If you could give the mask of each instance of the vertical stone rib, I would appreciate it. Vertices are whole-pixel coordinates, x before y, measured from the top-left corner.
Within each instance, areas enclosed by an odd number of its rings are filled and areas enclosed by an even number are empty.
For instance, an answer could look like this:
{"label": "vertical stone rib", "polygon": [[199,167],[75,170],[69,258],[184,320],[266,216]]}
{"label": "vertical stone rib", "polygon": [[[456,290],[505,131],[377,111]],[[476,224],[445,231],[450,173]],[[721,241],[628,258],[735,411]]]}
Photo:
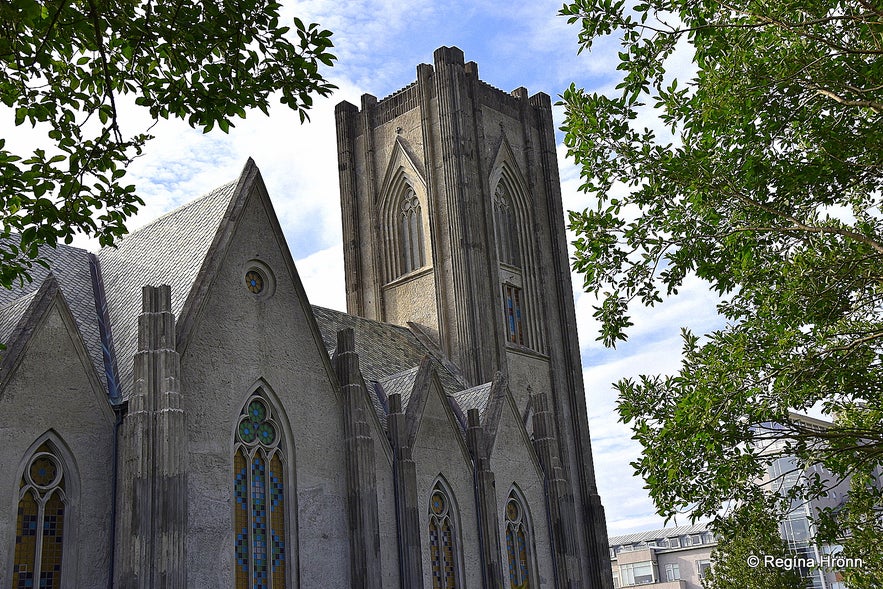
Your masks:
{"label": "vertical stone rib", "polygon": [[473,459],[474,471],[474,485],[477,505],[479,510],[478,526],[480,543],[483,585],[487,588],[503,588],[503,571],[500,560],[501,550],[495,484],[495,476],[490,466],[485,433],[480,423],[479,411],[473,408],[467,411],[467,444]]}
{"label": "vertical stone rib", "polygon": [[457,48],[441,47],[434,52],[441,151],[442,185],[446,197],[449,240],[450,242],[454,308],[466,311],[456,313],[450,352],[457,358],[468,381],[474,385],[481,382],[481,351],[473,325],[477,325],[471,282],[472,273],[469,262],[469,237],[467,233],[466,204],[468,199],[462,147],[463,141],[461,92],[463,85],[463,52]]}
{"label": "vertical stone rib", "polygon": [[[557,424],[566,426],[565,435],[572,440],[574,448],[565,456],[574,495],[578,501],[578,514],[582,519],[580,529],[587,556],[584,560],[588,581],[602,589],[613,589],[612,573],[607,565],[609,558],[606,534],[606,519],[596,485],[587,414],[586,397],[584,390],[572,292],[572,287],[563,217],[552,218],[552,240],[554,283],[559,285],[557,307],[560,315],[553,319],[561,328],[561,340],[563,344],[565,382],[555,385],[564,391],[563,398],[556,399]],[[540,162],[544,171],[548,211],[563,211],[550,97],[546,94],[538,93],[529,99],[541,128]]]}
{"label": "vertical stone rib", "polygon": [[355,164],[355,142],[358,108],[348,102],[341,102],[335,108],[340,191],[341,195],[341,207],[344,243],[344,257],[346,282],[345,288],[348,312],[360,315],[364,313],[363,303],[361,262],[362,262],[359,218],[360,214]]}
{"label": "vertical stone rib", "polygon": [[421,536],[416,475],[416,464],[413,460],[400,394],[389,395],[389,408],[388,424],[394,455],[394,473],[395,502],[398,531],[400,570],[400,584],[402,588],[421,587],[423,583],[422,568]]}
{"label": "vertical stone rib", "polygon": [[547,397],[543,392],[530,395],[531,404],[534,408],[533,423],[534,444],[545,474],[547,510],[550,527],[549,533],[552,540],[556,572],[556,586],[560,588],[574,589],[598,586],[591,583],[583,583],[579,556],[576,551],[573,526],[579,525],[574,516],[574,498],[558,457],[558,441],[555,435],[553,416],[548,407]]}
{"label": "vertical stone rib", "polygon": [[135,356],[135,390],[122,426],[123,447],[131,450],[124,462],[123,493],[119,496],[131,498],[131,505],[121,505],[121,537],[133,539],[119,551],[118,586],[128,588],[183,589],[186,585],[184,557],[184,531],[186,519],[186,501],[184,479],[184,462],[186,438],[184,416],[180,400],[180,362],[175,346],[175,320],[171,310],[170,286],[151,287],[146,285],[142,291],[142,312],[139,317],[138,350]]}
{"label": "vertical stone rib", "polygon": [[350,532],[352,587],[358,589],[381,589],[381,560],[379,522],[373,440],[370,435],[361,400],[363,394],[358,355],[355,351],[354,331],[350,328],[338,332],[334,364],[344,401],[344,431],[347,450],[347,498]]}

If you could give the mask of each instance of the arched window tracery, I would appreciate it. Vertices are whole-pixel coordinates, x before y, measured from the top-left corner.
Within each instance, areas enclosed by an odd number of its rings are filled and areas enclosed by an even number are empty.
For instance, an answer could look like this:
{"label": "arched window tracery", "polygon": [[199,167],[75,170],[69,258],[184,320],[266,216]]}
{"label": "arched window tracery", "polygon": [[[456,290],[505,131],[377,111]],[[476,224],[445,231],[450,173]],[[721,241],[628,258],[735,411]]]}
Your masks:
{"label": "arched window tracery", "polygon": [[401,274],[406,274],[420,268],[425,265],[425,258],[422,215],[420,202],[413,189],[408,185],[399,205],[399,242],[401,258]]}
{"label": "arched window tracery", "polygon": [[449,494],[441,484],[437,483],[433,489],[430,499],[429,512],[429,541],[432,585],[432,589],[455,589],[459,587],[458,580],[458,561],[459,557],[456,536],[456,524]]}
{"label": "arched window tracery", "polygon": [[501,181],[497,186],[494,196],[494,216],[498,257],[500,263],[521,268],[520,242],[518,234],[518,225],[508,188]]}
{"label": "arched window tracery", "polygon": [[62,561],[65,533],[65,518],[67,505],[65,468],[57,453],[48,442],[44,442],[34,453],[23,472],[20,482],[14,553],[12,588],[42,587],[52,589],[61,587]]}
{"label": "arched window tracery", "polygon": [[286,503],[285,451],[282,441],[282,432],[275,418],[271,405],[258,389],[249,399],[241,411],[235,435],[234,461],[234,540],[236,589],[282,589],[286,587],[287,564],[286,527],[285,515]]}
{"label": "arched window tracery", "polygon": [[530,532],[528,528],[528,520],[523,503],[514,490],[510,494],[506,504],[505,511],[506,533],[505,533],[508,562],[509,584],[512,589],[528,589],[530,585],[532,569],[532,563],[530,555]]}

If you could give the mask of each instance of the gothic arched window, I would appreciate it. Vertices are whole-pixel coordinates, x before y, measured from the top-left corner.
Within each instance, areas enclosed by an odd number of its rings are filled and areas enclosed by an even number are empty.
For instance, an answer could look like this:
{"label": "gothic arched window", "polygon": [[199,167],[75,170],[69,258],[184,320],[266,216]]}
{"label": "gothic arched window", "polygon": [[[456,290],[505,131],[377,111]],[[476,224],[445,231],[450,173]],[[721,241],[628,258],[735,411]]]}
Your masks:
{"label": "gothic arched window", "polygon": [[241,412],[235,437],[234,464],[234,501],[235,589],[281,589],[286,587],[285,478],[283,465],[285,458],[282,443],[282,433],[273,416],[270,404],[260,394],[260,389],[249,399]]}
{"label": "gothic arched window", "polygon": [[529,544],[529,532],[527,524],[527,519],[522,502],[514,491],[510,493],[505,509],[506,531],[506,547],[508,559],[510,587],[514,589],[526,589],[530,588],[531,566]]}
{"label": "gothic arched window", "polygon": [[432,589],[454,589],[458,587],[458,570],[455,522],[453,518],[452,506],[448,494],[440,483],[436,483],[431,495],[429,510],[429,539],[432,585]]}
{"label": "gothic arched window", "polygon": [[494,221],[496,236],[498,258],[501,263],[516,267],[521,267],[520,250],[517,222],[510,195],[502,181],[496,188],[494,198]]}
{"label": "gothic arched window", "polygon": [[65,472],[62,462],[48,443],[43,443],[34,453],[24,470],[20,483],[13,565],[13,587],[59,588],[61,584],[65,515],[67,499],[65,492]]}
{"label": "gothic arched window", "polygon": [[413,189],[408,187],[400,203],[399,230],[399,242],[401,250],[401,262],[402,274],[408,273],[425,265],[425,260],[422,218],[420,203]]}

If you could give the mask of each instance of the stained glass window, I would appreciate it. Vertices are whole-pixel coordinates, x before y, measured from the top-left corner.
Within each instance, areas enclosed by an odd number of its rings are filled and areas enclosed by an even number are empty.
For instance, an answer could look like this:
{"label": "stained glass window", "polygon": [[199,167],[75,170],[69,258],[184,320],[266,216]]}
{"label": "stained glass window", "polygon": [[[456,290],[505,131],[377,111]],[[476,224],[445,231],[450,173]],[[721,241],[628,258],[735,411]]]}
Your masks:
{"label": "stained glass window", "polygon": [[494,197],[494,221],[499,262],[505,264],[517,267],[521,266],[519,241],[518,236],[518,228],[509,193],[504,184],[500,183],[497,187]]}
{"label": "stained glass window", "polygon": [[241,413],[236,431],[236,447],[234,455],[234,535],[235,587],[239,589],[283,589],[286,585],[285,480],[283,464],[285,459],[280,439],[281,433],[274,419],[270,405],[259,391],[249,399]]}
{"label": "stained glass window", "polygon": [[509,284],[503,284],[502,288],[503,292],[504,318],[506,325],[508,341],[523,345],[525,344],[524,337],[521,289]]}
{"label": "stained glass window", "polygon": [[454,589],[458,587],[457,578],[457,553],[455,537],[455,530],[447,494],[440,485],[436,485],[430,498],[429,519],[429,537],[432,583],[433,589]]}
{"label": "stained glass window", "polygon": [[44,442],[36,451],[25,469],[20,483],[14,554],[12,587],[16,589],[37,587],[49,589],[60,588],[61,581],[66,499],[64,471],[61,462],[49,444]]}
{"label": "stained glass window", "polygon": [[409,186],[400,204],[399,232],[401,252],[402,273],[404,274],[423,267],[425,263],[423,229],[420,202],[413,190]]}
{"label": "stained glass window", "polygon": [[510,587],[514,589],[526,589],[530,588],[531,567],[529,556],[529,548],[528,544],[529,534],[527,523],[522,504],[514,490],[510,495],[505,508],[506,532],[506,547],[508,558]]}

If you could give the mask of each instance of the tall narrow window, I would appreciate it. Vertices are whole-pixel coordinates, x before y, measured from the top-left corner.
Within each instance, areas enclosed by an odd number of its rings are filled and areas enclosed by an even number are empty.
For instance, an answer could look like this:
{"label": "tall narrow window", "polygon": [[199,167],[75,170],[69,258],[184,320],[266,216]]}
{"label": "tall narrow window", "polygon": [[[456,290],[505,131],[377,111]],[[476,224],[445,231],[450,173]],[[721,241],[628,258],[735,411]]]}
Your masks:
{"label": "tall narrow window", "polygon": [[413,190],[409,186],[401,202],[400,227],[400,242],[402,257],[402,274],[408,273],[425,265],[425,257],[423,243],[423,229],[421,211],[419,200]]}
{"label": "tall narrow window", "polygon": [[502,284],[505,319],[507,330],[507,338],[510,342],[524,345],[524,333],[522,317],[522,312],[521,289],[509,284]]}
{"label": "tall narrow window", "polygon": [[14,554],[12,587],[16,589],[36,587],[53,589],[61,587],[61,579],[66,499],[64,470],[62,464],[48,443],[44,443],[37,449],[24,471],[20,483]]}
{"label": "tall narrow window", "polygon": [[510,586],[514,589],[526,589],[530,588],[531,566],[528,543],[529,537],[529,531],[527,525],[527,521],[521,501],[513,491],[510,495],[506,505],[505,513],[506,525],[506,546],[508,557]]}
{"label": "tall narrow window", "polygon": [[454,589],[458,587],[457,578],[457,554],[454,522],[452,518],[450,501],[447,494],[438,483],[432,493],[430,501],[429,518],[429,537],[432,583],[432,589]]}
{"label": "tall narrow window", "polygon": [[497,244],[498,262],[517,267],[521,267],[518,228],[509,193],[504,184],[500,183],[497,187],[494,198],[494,216]]}
{"label": "tall narrow window", "polygon": [[236,444],[234,456],[234,539],[236,589],[283,589],[286,585],[285,480],[283,466],[284,456],[281,441],[281,432],[275,421],[269,404],[257,393],[250,398],[241,412],[236,433]]}

